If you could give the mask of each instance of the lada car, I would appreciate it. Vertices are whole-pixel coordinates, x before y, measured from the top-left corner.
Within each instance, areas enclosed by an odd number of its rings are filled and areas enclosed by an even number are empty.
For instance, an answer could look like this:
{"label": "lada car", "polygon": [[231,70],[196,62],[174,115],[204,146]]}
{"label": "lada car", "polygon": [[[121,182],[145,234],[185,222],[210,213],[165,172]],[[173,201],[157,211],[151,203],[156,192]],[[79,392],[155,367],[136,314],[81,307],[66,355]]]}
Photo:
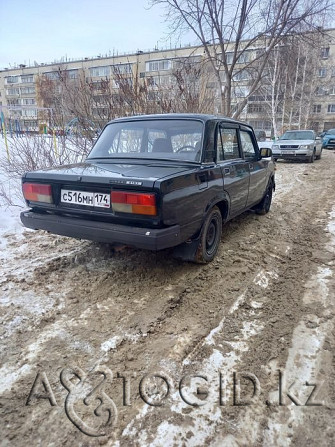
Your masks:
{"label": "lada car", "polygon": [[157,250],[175,247],[175,255],[183,259],[203,263],[211,261],[217,253],[221,238],[222,224],[249,209],[265,215],[270,209],[275,182],[274,164],[271,157],[271,149],[259,149],[252,127],[242,122],[218,116],[195,114],[164,114],[119,118],[108,123],[98,138],[84,163],[55,167],[26,173],[22,179],[23,194],[29,209],[21,213],[21,221],[27,228],[45,230],[55,234],[113,244],[124,244],[142,249]]}

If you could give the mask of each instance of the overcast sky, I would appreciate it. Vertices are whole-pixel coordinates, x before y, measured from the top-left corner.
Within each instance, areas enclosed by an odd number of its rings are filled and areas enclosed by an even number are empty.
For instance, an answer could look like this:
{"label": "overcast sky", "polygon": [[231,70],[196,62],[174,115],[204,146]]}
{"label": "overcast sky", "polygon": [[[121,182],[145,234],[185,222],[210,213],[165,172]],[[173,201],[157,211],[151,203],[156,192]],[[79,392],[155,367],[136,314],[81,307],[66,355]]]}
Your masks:
{"label": "overcast sky", "polygon": [[21,64],[47,63],[64,58],[82,58],[115,53],[135,52],[139,50],[152,50],[158,43],[158,48],[164,48],[178,46],[182,44],[196,44],[192,35],[186,36],[181,41],[175,36],[170,40],[167,36],[168,30],[164,16],[164,9],[158,6],[149,9],[149,0],[0,0],[0,69]]}

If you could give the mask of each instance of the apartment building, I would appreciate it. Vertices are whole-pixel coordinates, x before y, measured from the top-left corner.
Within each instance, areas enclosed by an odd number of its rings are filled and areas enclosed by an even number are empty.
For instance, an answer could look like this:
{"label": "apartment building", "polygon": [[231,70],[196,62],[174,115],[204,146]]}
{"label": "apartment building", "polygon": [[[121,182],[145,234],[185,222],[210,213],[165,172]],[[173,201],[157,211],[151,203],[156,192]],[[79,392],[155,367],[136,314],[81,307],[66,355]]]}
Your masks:
{"label": "apartment building", "polygon": [[[20,65],[14,68],[6,68],[0,71],[0,107],[7,131],[36,131],[41,129],[41,125],[49,124],[57,111],[52,105],[46,106],[39,92],[40,79],[46,79],[52,82],[58,80],[61,73],[66,73],[67,79],[75,81],[81,78],[95,86],[95,100],[92,104],[91,122],[99,116],[103,121],[106,106],[105,95],[117,95],[119,88],[118,78],[126,79],[129,85],[147,80],[148,90],[147,101],[157,101],[157,95],[162,89],[171,90],[175,87],[173,74],[182,61],[188,60],[193,64],[204,62],[206,57],[203,47],[185,47],[166,50],[159,50],[107,57],[88,58],[49,64]],[[250,96],[239,118],[249,122],[256,128],[266,130],[269,135],[273,134],[275,126],[279,133],[285,128],[311,127],[320,132],[335,127],[335,30],[328,30],[313,53],[312,59],[308,60],[300,52],[301,69],[285,73],[285,81],[289,87],[289,91],[277,93],[273,90],[270,65],[261,87],[249,96],[250,77],[253,75],[242,67],[234,76],[233,104],[238,102],[242,97]],[[202,73],[202,87],[198,86],[200,94],[210,99],[205,112],[220,113],[219,88],[209,70]],[[245,53],[239,62],[247,64],[258,53],[256,48]],[[109,88],[107,92],[101,88],[103,81],[108,81]],[[75,118],[75,112],[67,116],[68,121]],[[273,98],[276,93],[278,102],[274,103]],[[228,51],[227,58],[233,56]]]}

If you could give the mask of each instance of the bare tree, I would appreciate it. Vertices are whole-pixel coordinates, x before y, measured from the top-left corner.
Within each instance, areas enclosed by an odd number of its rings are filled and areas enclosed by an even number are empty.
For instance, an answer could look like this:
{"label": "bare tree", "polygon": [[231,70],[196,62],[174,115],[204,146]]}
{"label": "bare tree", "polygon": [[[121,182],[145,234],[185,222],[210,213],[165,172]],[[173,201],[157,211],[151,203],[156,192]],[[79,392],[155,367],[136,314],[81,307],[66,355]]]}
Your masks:
{"label": "bare tree", "polygon": [[174,90],[170,90],[170,94],[174,95],[173,108],[173,112],[188,113],[198,113],[203,112],[213,113],[215,108],[214,106],[215,100],[215,90],[210,87],[210,81],[211,79],[206,62],[197,60],[192,56],[185,58],[178,61],[176,66],[172,73],[173,84]]}
{"label": "bare tree", "polygon": [[[273,48],[284,40],[286,36],[295,33],[303,34],[309,31],[315,31],[324,25],[325,16],[334,10],[332,0],[278,0],[210,0],[151,0],[151,5],[162,4],[167,7],[167,16],[171,24],[171,31],[181,33],[186,30],[191,30],[203,47],[208,61],[214,74],[220,93],[220,108],[222,113],[228,116],[238,117],[245,107],[248,101],[248,97],[256,91],[262,80],[264,71]],[[233,104],[235,83],[248,80],[248,93]]]}
{"label": "bare tree", "polygon": [[[264,111],[271,119],[273,132],[275,136],[287,128],[305,128],[309,125],[313,96],[316,70],[319,59],[318,55],[320,51],[320,43],[317,38],[313,45],[310,39],[308,43],[297,36],[293,35],[287,37],[284,41],[273,49],[272,53],[268,59],[261,84],[255,93],[255,97],[264,107]],[[252,104],[253,97],[249,97],[249,105]]]}

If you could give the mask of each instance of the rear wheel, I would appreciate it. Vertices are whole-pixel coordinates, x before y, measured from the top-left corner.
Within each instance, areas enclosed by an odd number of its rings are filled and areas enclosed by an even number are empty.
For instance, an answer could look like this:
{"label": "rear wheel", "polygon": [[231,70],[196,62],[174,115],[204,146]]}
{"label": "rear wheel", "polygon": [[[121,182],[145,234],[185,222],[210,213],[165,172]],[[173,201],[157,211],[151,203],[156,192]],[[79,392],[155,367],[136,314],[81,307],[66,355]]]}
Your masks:
{"label": "rear wheel", "polygon": [[214,258],[218,250],[221,238],[222,232],[222,217],[219,208],[214,206],[207,216],[204,222],[202,227],[198,246],[195,255],[195,262],[200,263],[204,263],[211,262]]}

